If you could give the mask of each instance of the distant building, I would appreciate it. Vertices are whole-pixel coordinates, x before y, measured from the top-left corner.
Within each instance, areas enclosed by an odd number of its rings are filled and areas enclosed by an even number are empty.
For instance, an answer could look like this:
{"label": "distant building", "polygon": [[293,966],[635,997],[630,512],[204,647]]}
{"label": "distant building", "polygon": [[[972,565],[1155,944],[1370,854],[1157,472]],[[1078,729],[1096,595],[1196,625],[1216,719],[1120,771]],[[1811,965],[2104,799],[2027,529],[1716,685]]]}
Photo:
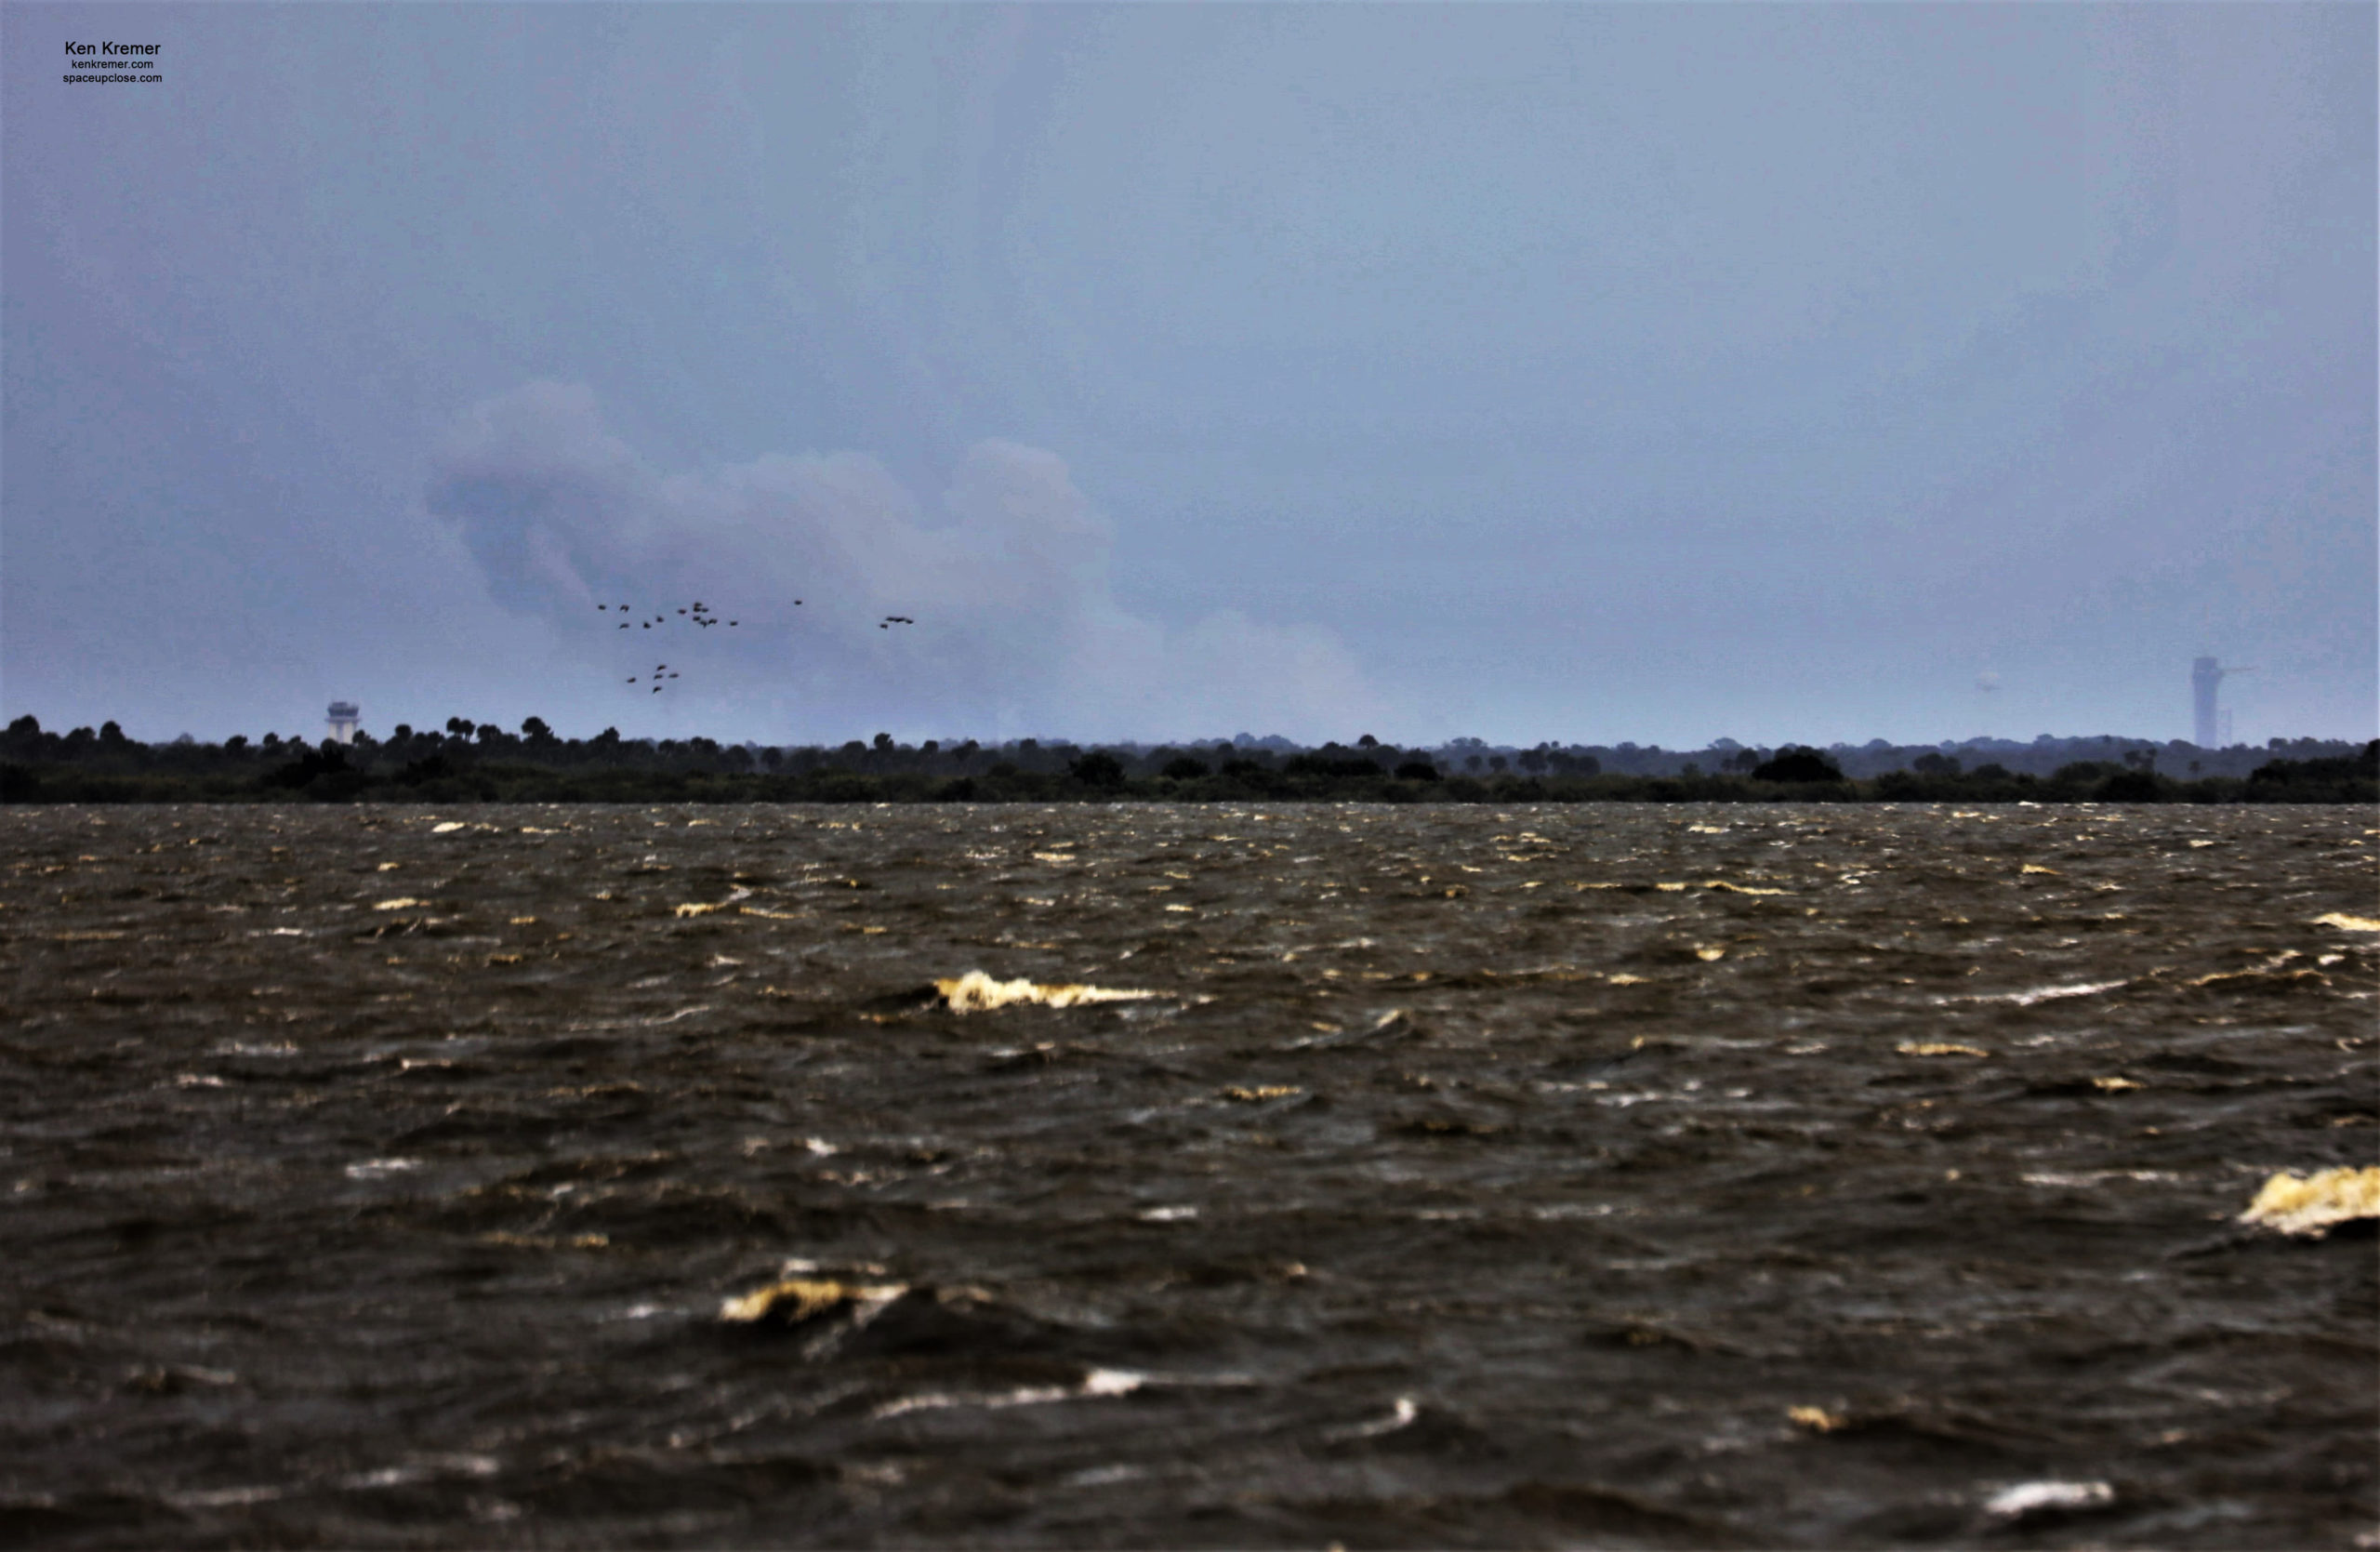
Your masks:
{"label": "distant building", "polygon": [[2194,741],[2199,747],[2207,749],[2222,747],[2217,705],[2217,689],[2225,672],[2214,657],[2201,657],[2194,660],[2192,674],[2194,710]]}
{"label": "distant building", "polygon": [[2247,667],[2223,668],[2215,657],[2201,657],[2194,659],[2192,673],[2194,713],[2194,743],[2202,749],[2228,747],[2231,741],[2229,711],[2217,710],[2217,693],[2220,683],[2228,676],[2256,671]]}
{"label": "distant building", "polygon": [[330,738],[343,744],[352,744],[357,731],[360,709],[356,703],[342,700],[330,703],[327,713]]}

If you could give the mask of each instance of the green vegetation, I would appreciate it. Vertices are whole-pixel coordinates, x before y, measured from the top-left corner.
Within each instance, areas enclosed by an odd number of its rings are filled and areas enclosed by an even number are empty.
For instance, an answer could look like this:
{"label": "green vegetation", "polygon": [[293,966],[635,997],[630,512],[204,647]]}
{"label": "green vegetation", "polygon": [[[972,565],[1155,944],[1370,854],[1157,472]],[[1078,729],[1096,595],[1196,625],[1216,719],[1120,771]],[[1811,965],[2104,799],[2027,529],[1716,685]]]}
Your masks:
{"label": "green vegetation", "polygon": [[[1368,736],[1356,746],[1285,750],[1247,742],[1193,747],[1087,749],[1027,739],[992,749],[975,743],[901,745],[886,733],[835,748],[758,749],[702,739],[628,740],[610,728],[591,739],[562,738],[534,716],[516,733],[452,717],[442,734],[399,726],[388,739],[313,745],[268,734],[258,741],[137,743],[112,723],[59,736],[24,715],[0,733],[0,803],[519,802],[656,803],[1170,802],[1570,803],[1581,802],[2380,803],[2380,740],[2354,754],[2268,759],[2247,776],[2177,779],[2156,770],[2156,749],[2121,749],[2122,759],[2070,761],[2045,776],[1926,750],[1895,769],[1847,777],[1836,754],[1789,745],[1766,756],[1732,746],[1705,753],[1716,770],[1689,760],[1664,771],[1606,770],[1596,754],[1542,745],[1509,759],[1468,739],[1434,750],[1400,750]],[[1663,753],[1622,744],[1610,756],[1634,765]]]}

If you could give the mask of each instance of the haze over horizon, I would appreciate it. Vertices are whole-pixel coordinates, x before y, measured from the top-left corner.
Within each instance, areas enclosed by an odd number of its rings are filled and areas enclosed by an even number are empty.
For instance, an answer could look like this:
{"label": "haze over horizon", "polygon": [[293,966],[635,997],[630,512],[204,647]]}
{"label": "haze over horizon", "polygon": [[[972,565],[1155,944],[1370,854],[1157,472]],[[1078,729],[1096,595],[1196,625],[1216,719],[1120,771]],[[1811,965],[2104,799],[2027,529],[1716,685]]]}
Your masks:
{"label": "haze over horizon", "polygon": [[[2188,737],[2193,657],[2257,669],[2223,687],[2239,741],[2380,734],[2380,545],[2375,545],[2375,14],[2370,5],[2246,7],[10,7],[0,9],[0,716],[122,725],[138,738],[319,732],[328,700],[360,700],[367,729],[541,716],[562,733],[839,743],[853,736],[1354,740],[1763,745],[2094,734]],[[670,693],[628,686],[654,643],[597,603],[654,614],[700,598],[738,626],[669,633]],[[162,43],[157,85],[64,85],[62,42]]]}

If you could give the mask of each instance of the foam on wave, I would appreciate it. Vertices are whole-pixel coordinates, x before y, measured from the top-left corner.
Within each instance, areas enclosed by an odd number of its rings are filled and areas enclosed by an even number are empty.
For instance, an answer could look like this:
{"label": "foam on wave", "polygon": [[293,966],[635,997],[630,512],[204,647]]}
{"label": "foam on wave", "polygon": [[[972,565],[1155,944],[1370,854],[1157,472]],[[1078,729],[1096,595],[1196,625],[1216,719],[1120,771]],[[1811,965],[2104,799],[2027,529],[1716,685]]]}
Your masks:
{"label": "foam on wave", "polygon": [[2290,1234],[2321,1234],[2341,1223],[2362,1218],[2380,1218],[2380,1167],[2337,1167],[2302,1177],[2284,1172],[2272,1174],[2246,1211],[2240,1215],[2241,1221],[2258,1224]]}

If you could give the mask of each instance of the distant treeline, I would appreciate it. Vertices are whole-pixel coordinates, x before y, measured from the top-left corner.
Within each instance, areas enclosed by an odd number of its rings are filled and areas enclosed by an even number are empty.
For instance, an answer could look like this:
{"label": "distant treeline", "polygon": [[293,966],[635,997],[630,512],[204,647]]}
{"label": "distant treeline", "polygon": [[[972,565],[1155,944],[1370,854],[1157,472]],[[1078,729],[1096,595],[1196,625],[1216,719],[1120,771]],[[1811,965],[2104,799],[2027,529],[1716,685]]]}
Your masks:
{"label": "distant treeline", "polygon": [[[0,802],[25,803],[469,802],[744,803],[1249,801],[1527,803],[1552,802],[2380,803],[2380,739],[2361,747],[2277,741],[2245,775],[2176,775],[2168,746],[2110,738],[2063,742],[2114,749],[2115,757],[2068,760],[2044,775],[1990,759],[1971,766],[1938,748],[1911,749],[1894,767],[1875,768],[1886,746],[1758,749],[1725,744],[1681,760],[1674,751],[1554,747],[1492,752],[1475,739],[1404,751],[1372,738],[1302,749],[1277,738],[1148,748],[1035,741],[901,744],[886,734],[832,748],[724,745],[710,739],[626,739],[612,728],[590,739],[562,738],[534,716],[516,733],[455,717],[441,733],[399,725],[389,738],[313,744],[275,736],[145,744],[126,737],[116,723],[51,734],[28,714],[0,732]],[[1668,756],[1663,769],[1631,769],[1646,756]]]}

